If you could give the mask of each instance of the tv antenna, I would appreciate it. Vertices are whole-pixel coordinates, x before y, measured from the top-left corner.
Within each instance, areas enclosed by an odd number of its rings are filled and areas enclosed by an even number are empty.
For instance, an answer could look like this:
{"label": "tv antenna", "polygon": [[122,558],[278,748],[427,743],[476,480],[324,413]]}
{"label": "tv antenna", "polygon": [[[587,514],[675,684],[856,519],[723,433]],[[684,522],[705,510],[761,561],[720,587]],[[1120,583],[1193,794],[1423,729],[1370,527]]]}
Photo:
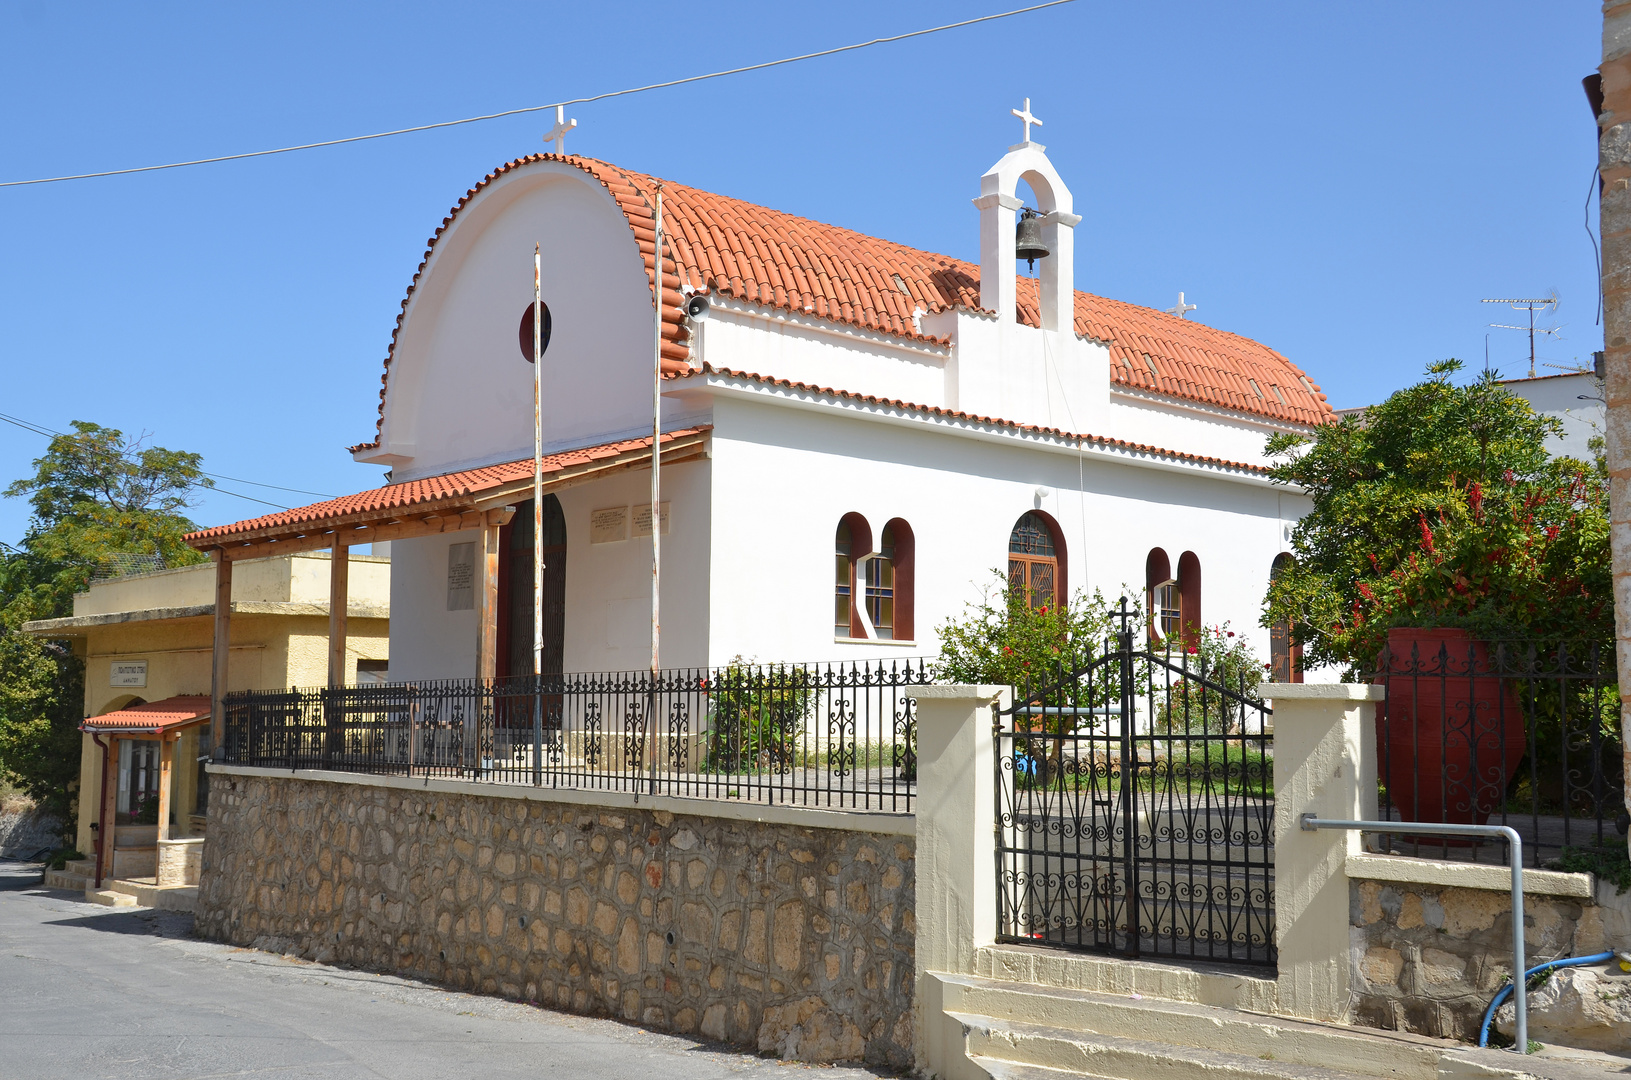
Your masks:
{"label": "tv antenna", "polygon": [[1535,315],[1536,311],[1555,310],[1560,301],[1554,289],[1548,298],[1532,299],[1482,299],[1482,303],[1508,304],[1515,310],[1528,311],[1528,325],[1496,324],[1487,324],[1495,328],[1527,330],[1529,334],[1530,352],[1529,377],[1536,378],[1535,334],[1559,334],[1562,327],[1540,328],[1535,327]]}

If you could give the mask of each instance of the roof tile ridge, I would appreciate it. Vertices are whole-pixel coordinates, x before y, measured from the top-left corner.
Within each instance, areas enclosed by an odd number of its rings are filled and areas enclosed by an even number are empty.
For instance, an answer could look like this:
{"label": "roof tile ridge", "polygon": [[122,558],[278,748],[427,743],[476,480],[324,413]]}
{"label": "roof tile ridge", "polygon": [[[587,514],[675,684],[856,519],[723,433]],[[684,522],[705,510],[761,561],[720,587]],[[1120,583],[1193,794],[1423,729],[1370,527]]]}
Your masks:
{"label": "roof tile ridge", "polygon": [[1029,424],[955,410],[836,389],[742,370],[722,367],[704,361],[694,375],[712,374],[749,380],[790,389],[822,394],[1016,429],[1056,435],[1064,438],[1122,447],[1182,460],[1219,465],[1255,473],[1267,473],[1266,467],[1207,455],[1201,455],[1090,433],[1078,433],[1055,427]]}

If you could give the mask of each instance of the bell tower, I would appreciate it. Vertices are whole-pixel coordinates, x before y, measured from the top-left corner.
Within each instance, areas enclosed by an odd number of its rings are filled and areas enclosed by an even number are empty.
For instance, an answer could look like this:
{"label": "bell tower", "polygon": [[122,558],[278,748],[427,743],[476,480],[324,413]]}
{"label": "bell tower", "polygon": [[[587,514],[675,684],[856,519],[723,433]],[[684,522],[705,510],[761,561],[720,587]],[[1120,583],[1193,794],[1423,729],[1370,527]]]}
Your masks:
{"label": "bell tower", "polygon": [[[1070,331],[1073,326],[1074,294],[1073,269],[1074,226],[1082,219],[1072,212],[1072,196],[1047,157],[1043,145],[1031,140],[1031,127],[1043,125],[1032,113],[1028,97],[1022,110],[1011,111],[1023,123],[1023,138],[981,177],[981,195],[973,201],[981,215],[981,306],[996,312],[999,324],[1013,324],[1016,319],[1016,232],[1024,230],[1029,251],[1040,263],[1040,306],[1043,331]],[[1018,217],[1023,205],[1016,192],[1021,179],[1029,184],[1039,203],[1034,216]]]}

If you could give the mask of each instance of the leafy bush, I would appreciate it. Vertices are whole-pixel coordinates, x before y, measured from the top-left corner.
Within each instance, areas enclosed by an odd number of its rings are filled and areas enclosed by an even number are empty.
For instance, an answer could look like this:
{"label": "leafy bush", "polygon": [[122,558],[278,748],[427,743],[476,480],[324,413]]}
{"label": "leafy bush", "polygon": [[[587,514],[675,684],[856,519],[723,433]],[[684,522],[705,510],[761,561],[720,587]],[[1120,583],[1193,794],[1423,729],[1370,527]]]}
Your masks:
{"label": "leafy bush", "polygon": [[67,863],[71,861],[83,860],[87,857],[72,846],[66,846],[53,852],[47,857],[45,865],[48,870],[59,871],[64,869]]}
{"label": "leafy bush", "polygon": [[795,762],[799,740],[816,689],[811,675],[802,668],[752,665],[739,656],[708,682],[710,721],[704,766],[705,771],[730,773],[760,769],[784,774]]}
{"label": "leafy bush", "polygon": [[1154,731],[1166,735],[1223,735],[1241,730],[1241,709],[1238,703],[1217,690],[1218,685],[1241,695],[1253,695],[1263,680],[1266,666],[1253,651],[1247,638],[1231,629],[1226,623],[1193,631],[1179,656],[1190,673],[1187,677],[1173,673],[1166,676],[1169,685],[1155,687],[1159,702]]}
{"label": "leafy bush", "polygon": [[[1065,605],[1030,607],[1027,589],[1011,587],[1002,571],[994,570],[995,585],[966,607],[961,619],[948,620],[935,630],[940,640],[940,657],[932,669],[937,682],[1038,687],[1078,669],[1112,645],[1118,624],[1113,610],[1100,591],[1080,591]],[[1142,616],[1135,607],[1133,625],[1141,625]]]}

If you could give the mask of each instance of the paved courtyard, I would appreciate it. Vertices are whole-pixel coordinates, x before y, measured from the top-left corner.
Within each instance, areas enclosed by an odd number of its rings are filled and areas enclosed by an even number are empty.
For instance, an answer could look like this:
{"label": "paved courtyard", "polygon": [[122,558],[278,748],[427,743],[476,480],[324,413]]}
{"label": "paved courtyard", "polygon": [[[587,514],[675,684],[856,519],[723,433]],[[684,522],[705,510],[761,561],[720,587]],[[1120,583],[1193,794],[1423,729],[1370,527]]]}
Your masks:
{"label": "paved courtyard", "polygon": [[43,890],[38,866],[0,861],[0,1077],[34,1080],[166,1080],[247,1077],[419,1080],[590,1077],[689,1080],[786,1077],[813,1080],[863,1080],[879,1075],[869,1070],[782,1063],[682,1037],[655,1034],[608,1020],[587,1019],[520,1004],[443,990],[411,981],[304,962],[193,939],[191,916],[141,909],[111,909],[81,902],[71,893]]}

